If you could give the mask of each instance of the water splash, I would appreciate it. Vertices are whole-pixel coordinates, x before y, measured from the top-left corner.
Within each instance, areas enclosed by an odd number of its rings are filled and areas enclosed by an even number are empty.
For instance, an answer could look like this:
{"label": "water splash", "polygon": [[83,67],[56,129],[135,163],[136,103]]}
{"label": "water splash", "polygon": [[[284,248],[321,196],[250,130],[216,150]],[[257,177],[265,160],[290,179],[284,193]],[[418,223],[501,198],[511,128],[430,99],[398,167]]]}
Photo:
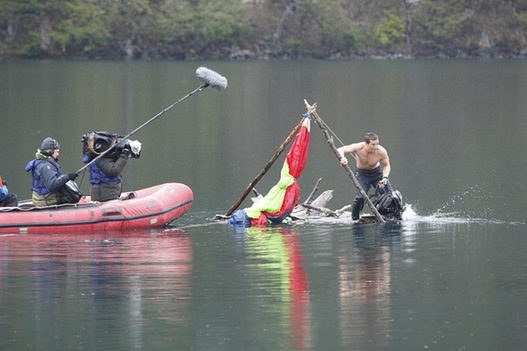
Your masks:
{"label": "water splash", "polygon": [[445,212],[446,205],[429,215],[421,215],[416,212],[411,204],[406,204],[406,209],[403,215],[403,221],[421,223],[423,222],[436,224],[463,224],[467,223],[484,224],[526,224],[521,222],[507,222],[502,220],[471,215],[467,216],[466,212],[461,211]]}
{"label": "water splash", "polygon": [[[410,224],[415,223],[446,224],[468,224],[472,223],[477,224],[509,224],[513,225],[520,224],[527,224],[523,222],[507,222],[502,220],[477,216],[467,216],[465,212],[461,211],[453,212],[445,212],[446,205],[431,214],[419,214],[412,204],[407,203],[406,208],[402,215],[403,221],[401,222]],[[303,222],[313,224],[335,224],[350,225],[353,223],[351,219],[351,212],[345,211],[338,217],[312,216],[304,218]]]}
{"label": "water splash", "polygon": [[469,220],[478,220],[482,218],[486,219],[494,217],[495,209],[488,207],[491,204],[495,204],[497,199],[494,198],[491,193],[485,191],[478,186],[470,186],[469,188],[454,195],[445,203],[434,212],[432,216],[435,218],[465,218]]}

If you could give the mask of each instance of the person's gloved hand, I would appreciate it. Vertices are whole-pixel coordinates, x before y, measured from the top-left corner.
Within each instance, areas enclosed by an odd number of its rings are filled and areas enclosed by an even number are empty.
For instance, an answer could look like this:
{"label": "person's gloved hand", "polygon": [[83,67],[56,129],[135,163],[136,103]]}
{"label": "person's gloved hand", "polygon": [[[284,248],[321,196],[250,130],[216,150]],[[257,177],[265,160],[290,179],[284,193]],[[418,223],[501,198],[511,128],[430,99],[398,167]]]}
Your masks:
{"label": "person's gloved hand", "polygon": [[74,181],[78,175],[76,175],[78,174],[74,172],[72,173],[68,173],[67,175],[69,179],[70,180]]}
{"label": "person's gloved hand", "polygon": [[131,149],[132,153],[135,158],[139,158],[141,153],[142,145],[140,141],[135,140],[129,142],[129,145]]}

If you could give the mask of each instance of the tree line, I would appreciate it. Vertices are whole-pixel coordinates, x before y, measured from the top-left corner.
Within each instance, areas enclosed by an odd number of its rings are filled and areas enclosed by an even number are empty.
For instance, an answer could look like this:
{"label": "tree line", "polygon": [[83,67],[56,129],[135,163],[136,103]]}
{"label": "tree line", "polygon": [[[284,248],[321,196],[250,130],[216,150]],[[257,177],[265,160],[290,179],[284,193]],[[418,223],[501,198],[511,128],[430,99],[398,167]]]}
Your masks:
{"label": "tree line", "polygon": [[268,0],[0,0],[0,58],[159,59],[270,59],[384,57],[439,57],[452,58],[475,57],[527,57],[527,0]]}

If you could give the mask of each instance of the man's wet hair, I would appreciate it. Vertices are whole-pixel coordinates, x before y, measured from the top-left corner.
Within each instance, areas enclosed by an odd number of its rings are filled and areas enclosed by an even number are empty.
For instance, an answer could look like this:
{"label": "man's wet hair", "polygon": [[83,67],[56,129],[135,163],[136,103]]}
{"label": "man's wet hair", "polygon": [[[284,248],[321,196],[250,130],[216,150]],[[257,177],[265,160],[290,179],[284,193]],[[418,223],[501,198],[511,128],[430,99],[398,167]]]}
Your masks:
{"label": "man's wet hair", "polygon": [[368,132],[370,133],[366,133],[365,137],[365,141],[368,145],[369,144],[371,140],[377,140],[379,139],[378,135],[372,132]]}

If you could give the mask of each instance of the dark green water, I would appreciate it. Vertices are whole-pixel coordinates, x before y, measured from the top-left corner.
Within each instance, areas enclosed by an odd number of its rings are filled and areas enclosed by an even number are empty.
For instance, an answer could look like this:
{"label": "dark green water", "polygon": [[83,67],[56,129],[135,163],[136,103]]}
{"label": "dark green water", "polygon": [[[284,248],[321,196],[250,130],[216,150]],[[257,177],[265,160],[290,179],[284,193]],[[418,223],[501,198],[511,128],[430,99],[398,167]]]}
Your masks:
{"label": "dark green water", "polygon": [[[133,136],[144,144],[141,159],[130,161],[125,173],[125,189],[130,190],[167,181],[181,181],[194,189],[195,199],[193,208],[169,229],[135,232],[0,236],[0,349],[11,350],[174,350],[377,350],[422,349],[451,350],[522,350],[526,342],[527,250],[525,200],[527,113],[527,63],[523,61],[361,61],[340,62],[322,61],[287,62],[65,62],[0,61],[0,173],[21,199],[30,196],[30,179],[23,169],[45,136],[54,136],[61,144],[61,165],[67,173],[82,167],[80,136],[88,131],[105,130],[125,134],[201,84],[193,72],[202,64],[228,77],[229,85],[225,92],[209,88],[179,104]],[[305,111],[302,99],[318,102],[318,113],[342,142],[360,141],[366,131],[375,131],[390,154],[393,185],[402,192],[410,208],[402,224],[351,226],[348,218],[317,221],[267,229],[238,230],[207,219],[228,209],[269,160]],[[350,203],[355,191],[318,129],[313,124],[309,160],[300,181],[304,199],[321,176],[321,190],[334,189],[334,196],[328,206],[335,209]],[[283,155],[256,187],[264,194],[278,179]],[[88,179],[77,178],[86,191]]]}

